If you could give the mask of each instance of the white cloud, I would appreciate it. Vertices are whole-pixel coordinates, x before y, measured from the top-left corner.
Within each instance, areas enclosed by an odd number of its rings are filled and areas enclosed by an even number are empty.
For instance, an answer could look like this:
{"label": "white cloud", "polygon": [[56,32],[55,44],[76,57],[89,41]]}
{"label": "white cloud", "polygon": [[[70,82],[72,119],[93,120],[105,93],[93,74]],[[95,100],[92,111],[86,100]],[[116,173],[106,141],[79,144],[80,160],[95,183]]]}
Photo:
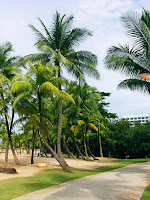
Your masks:
{"label": "white cloud", "polygon": [[11,41],[17,54],[24,55],[37,50],[33,47],[34,41],[34,36],[28,26],[29,22],[39,28],[41,28],[36,17],[40,17],[48,27],[56,10],[57,10],[62,14],[73,14],[75,18],[74,26],[81,27],[85,27],[93,31],[94,35],[79,47],[79,49],[85,49],[95,53],[98,57],[99,63],[98,68],[101,74],[101,80],[99,81],[88,78],[88,84],[95,86],[101,91],[112,92],[112,96],[107,100],[111,102],[109,110],[116,113],[120,116],[127,114],[146,113],[150,108],[149,97],[137,92],[133,93],[129,91],[121,90],[117,91],[116,87],[120,81],[126,78],[118,72],[114,72],[104,69],[103,60],[106,54],[106,49],[112,45],[117,45],[118,43],[125,44],[130,40],[126,36],[122,24],[121,26],[120,17],[121,13],[126,12],[130,10],[134,11],[141,12],[142,8],[150,9],[149,0],[78,0],[74,1],[66,0],[61,1],[59,0],[54,1],[52,0],[28,0],[24,1],[16,0],[10,1],[6,0],[1,3],[0,22],[1,31],[0,32],[1,43],[5,41]]}

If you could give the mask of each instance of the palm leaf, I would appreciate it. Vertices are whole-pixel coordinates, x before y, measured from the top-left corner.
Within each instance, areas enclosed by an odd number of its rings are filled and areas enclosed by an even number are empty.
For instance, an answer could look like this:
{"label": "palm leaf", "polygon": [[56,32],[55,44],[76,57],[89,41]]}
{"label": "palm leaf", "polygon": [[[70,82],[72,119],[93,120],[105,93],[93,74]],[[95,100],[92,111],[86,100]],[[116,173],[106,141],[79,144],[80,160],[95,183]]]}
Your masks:
{"label": "palm leaf", "polygon": [[138,90],[139,91],[147,93],[150,93],[150,82],[146,81],[147,80],[133,79],[127,79],[123,81],[118,85],[118,88],[126,89],[130,89],[132,91]]}
{"label": "palm leaf", "polygon": [[137,47],[138,50],[139,48],[139,51],[143,51],[143,49],[147,49],[150,45],[149,41],[148,41],[143,29],[140,27],[142,26],[144,22],[141,21],[141,16],[136,13],[125,13],[127,14],[123,14],[121,18],[122,21],[124,26],[127,30],[127,34],[130,36],[134,39],[134,42]]}
{"label": "palm leaf", "polygon": [[24,91],[27,91],[32,89],[32,84],[28,82],[24,81],[16,81],[16,82],[12,84],[11,89],[11,93],[19,92],[22,91],[20,92]]}

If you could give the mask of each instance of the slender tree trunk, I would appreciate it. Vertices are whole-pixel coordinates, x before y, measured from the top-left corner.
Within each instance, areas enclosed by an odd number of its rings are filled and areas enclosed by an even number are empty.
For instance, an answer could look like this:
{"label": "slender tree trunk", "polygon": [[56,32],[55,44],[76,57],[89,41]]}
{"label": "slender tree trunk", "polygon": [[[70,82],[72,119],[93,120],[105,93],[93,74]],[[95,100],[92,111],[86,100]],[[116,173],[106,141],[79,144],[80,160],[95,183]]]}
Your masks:
{"label": "slender tree trunk", "polygon": [[56,154],[57,152],[57,150],[56,143],[54,143],[54,150]]}
{"label": "slender tree trunk", "polygon": [[75,145],[77,149],[83,160],[85,160],[85,159],[81,151],[80,150],[80,149],[75,141]]}
{"label": "slender tree trunk", "polygon": [[14,114],[14,109],[12,109],[12,118],[10,126],[9,133],[8,135],[11,148],[14,159],[17,165],[19,165],[20,164],[15,152],[13,147],[11,135],[13,126]]}
{"label": "slender tree trunk", "polygon": [[5,113],[5,118],[7,129],[8,137],[10,146],[11,146],[12,153],[16,164],[19,165],[20,164],[18,160],[15,152],[13,146],[11,137],[11,133],[13,125],[14,115],[14,109],[12,109],[12,116],[10,128],[9,127],[7,116]]}
{"label": "slender tree trunk", "polygon": [[94,155],[91,150],[90,147],[89,142],[90,138],[88,136],[87,139],[87,148],[89,152],[89,153],[93,158],[94,160],[98,160]]}
{"label": "slender tree trunk", "polygon": [[21,155],[21,147],[20,140],[20,136],[19,139],[19,149]]}
{"label": "slender tree trunk", "polygon": [[100,160],[96,158],[92,152],[89,146],[88,149],[88,150],[90,154],[93,158],[95,160]]}
{"label": "slender tree trunk", "polygon": [[15,151],[13,147],[11,136],[10,134],[9,139],[9,141],[11,148],[14,159],[16,164],[19,165],[20,164],[15,152]]}
{"label": "slender tree trunk", "polygon": [[[11,148],[14,159],[17,165],[18,163],[19,165],[19,162],[15,153],[15,152],[13,148],[13,146],[11,138],[11,133],[13,125],[14,115],[14,109],[12,109],[12,117],[10,127],[9,126],[9,125],[7,117],[7,113],[6,115],[7,111],[4,107],[5,113],[5,117],[6,125],[8,136],[9,141]],[[3,95],[1,92],[1,96],[3,100],[5,100]],[[5,161],[6,166],[7,165],[8,157]]]}
{"label": "slender tree trunk", "polygon": [[[64,165],[68,166],[66,162],[63,157],[61,150],[61,145],[62,131],[62,99],[63,98],[59,97],[59,114],[58,127],[57,142],[57,150],[58,156],[62,161],[64,164]],[[61,77],[60,66],[60,65],[58,61],[56,61],[56,66],[59,66],[58,75],[58,77]],[[61,90],[61,84],[59,84],[59,90]]]}
{"label": "slender tree trunk", "polygon": [[90,159],[88,155],[87,148],[86,139],[86,135],[84,135],[84,146],[85,152],[86,160],[90,160]]}
{"label": "slender tree trunk", "polygon": [[74,155],[72,154],[67,146],[66,142],[63,136],[62,137],[62,141],[63,139],[64,146],[69,155],[70,156],[75,159]]}
{"label": "slender tree trunk", "polygon": [[40,143],[39,147],[40,145],[40,153],[42,153],[42,144],[40,134],[38,129],[39,142]]}
{"label": "slender tree trunk", "polygon": [[35,143],[36,133],[35,135],[34,125],[33,127],[33,131],[32,144],[32,149],[31,160],[31,164],[34,164],[34,153]]}
{"label": "slender tree trunk", "polygon": [[39,107],[40,121],[40,126],[43,140],[45,145],[49,150],[55,158],[57,160],[61,166],[65,171],[70,172],[70,171],[67,167],[57,155],[54,150],[50,147],[45,138],[44,131],[43,122],[42,117],[41,102],[41,98],[40,94],[38,94],[39,100]]}
{"label": "slender tree trunk", "polygon": [[5,158],[5,166],[7,166],[8,162],[8,158],[9,144],[9,139],[8,137],[6,145]]}
{"label": "slender tree trunk", "polygon": [[[102,147],[101,142],[101,136],[99,136],[99,140],[100,152],[100,157],[103,157]],[[100,133],[100,123],[99,125],[99,135]]]}
{"label": "slender tree trunk", "polygon": [[61,150],[61,145],[62,131],[62,100],[63,99],[59,98],[59,118],[58,127],[57,142],[57,150],[58,156],[62,161],[64,164],[64,165],[68,166],[66,162],[63,157]]}

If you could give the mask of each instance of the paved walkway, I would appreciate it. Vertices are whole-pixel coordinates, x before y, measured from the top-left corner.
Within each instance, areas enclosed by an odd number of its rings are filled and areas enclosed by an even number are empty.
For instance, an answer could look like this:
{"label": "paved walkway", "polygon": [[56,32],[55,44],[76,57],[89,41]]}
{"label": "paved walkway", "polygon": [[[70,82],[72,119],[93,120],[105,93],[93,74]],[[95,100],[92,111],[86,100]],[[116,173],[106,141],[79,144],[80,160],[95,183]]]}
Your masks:
{"label": "paved walkway", "polygon": [[111,199],[120,200],[138,200],[145,188],[150,182],[150,162],[146,162],[148,163],[137,164],[122,168],[101,174],[96,175],[72,181],[62,184],[58,186],[55,186],[34,192],[17,198],[14,200],[113,200]]}

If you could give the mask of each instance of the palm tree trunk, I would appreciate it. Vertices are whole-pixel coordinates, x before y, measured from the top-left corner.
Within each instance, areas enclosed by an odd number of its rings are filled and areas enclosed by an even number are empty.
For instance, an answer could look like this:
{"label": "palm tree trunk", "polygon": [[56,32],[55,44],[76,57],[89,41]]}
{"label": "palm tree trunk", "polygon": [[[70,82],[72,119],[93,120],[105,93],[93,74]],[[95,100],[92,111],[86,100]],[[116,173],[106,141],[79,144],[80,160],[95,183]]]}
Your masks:
{"label": "palm tree trunk", "polygon": [[93,158],[95,160],[100,160],[96,158],[92,152],[89,146],[88,145],[88,150],[90,154]]}
{"label": "palm tree trunk", "polygon": [[[100,157],[103,157],[102,147],[101,142],[101,136],[99,136],[99,141],[100,153]],[[99,125],[99,135],[100,133],[100,123]]]}
{"label": "palm tree trunk", "polygon": [[45,145],[49,150],[55,158],[59,163],[64,170],[68,172],[70,172],[70,171],[67,167],[57,155],[54,150],[50,147],[45,138],[44,131],[43,122],[42,117],[41,102],[41,96],[42,95],[38,94],[39,102],[39,108],[40,122],[40,126],[43,140]]}
{"label": "palm tree trunk", "polygon": [[54,143],[54,150],[56,154],[57,152],[57,150],[56,143]]}
{"label": "palm tree trunk", "polygon": [[15,151],[13,147],[11,136],[10,134],[9,138],[9,142],[11,147],[12,152],[16,165],[19,165],[20,164],[15,152]]}
{"label": "palm tree trunk", "polygon": [[[9,128],[8,119],[7,121],[7,116],[5,113],[5,118],[7,129],[9,143],[11,147],[12,153],[16,164],[19,165],[20,164],[18,160],[15,152],[13,146],[11,136],[11,132],[13,124],[14,114],[14,108],[12,111],[12,118],[11,122],[10,129]],[[5,161],[5,165],[7,165],[7,164]],[[6,161],[8,160],[9,159],[5,160]]]}
{"label": "palm tree trunk", "polygon": [[85,152],[86,160],[90,160],[90,159],[88,155],[87,148],[86,139],[86,135],[84,135],[84,146]]}
{"label": "palm tree trunk", "polygon": [[12,142],[11,133],[13,127],[14,113],[14,109],[12,109],[12,117],[9,131],[8,135],[9,139],[9,141],[11,148],[12,152],[16,165],[19,165],[20,164],[15,152]]}
{"label": "palm tree trunk", "polygon": [[90,148],[89,141],[90,139],[88,135],[87,140],[87,148],[89,152],[89,153],[93,158],[95,160],[100,160],[96,158],[92,152]]}
{"label": "palm tree trunk", "polygon": [[62,137],[63,143],[65,148],[69,155],[70,156],[75,159],[74,155],[72,154],[67,146],[66,142],[63,136]]}
{"label": "palm tree trunk", "polygon": [[7,166],[8,162],[8,158],[9,144],[9,139],[7,139],[6,147],[5,156],[5,166]]}
{"label": "palm tree trunk", "polygon": [[33,127],[33,131],[32,144],[32,149],[31,160],[31,164],[34,164],[34,155],[35,141],[36,135],[34,129],[34,125]]}
{"label": "palm tree trunk", "polygon": [[85,160],[85,159],[81,151],[80,150],[80,149],[75,141],[75,145],[77,149],[83,160]]}
{"label": "palm tree trunk", "polygon": [[57,142],[57,150],[58,156],[62,161],[64,164],[64,165],[68,166],[66,162],[63,157],[61,150],[61,145],[62,131],[62,100],[63,99],[59,98],[59,118],[58,127]]}
{"label": "palm tree trunk", "polygon": [[[6,125],[8,136],[9,141],[11,148],[14,159],[17,165],[18,163],[19,165],[19,162],[15,153],[15,151],[14,151],[12,142],[11,137],[11,133],[13,125],[14,115],[14,109],[12,109],[12,116],[10,128],[9,125],[7,117],[7,113],[6,115],[7,111],[4,107],[5,113],[5,117]],[[5,165],[7,165],[8,157],[5,161]],[[3,94],[1,94],[2,99],[5,100]]]}

